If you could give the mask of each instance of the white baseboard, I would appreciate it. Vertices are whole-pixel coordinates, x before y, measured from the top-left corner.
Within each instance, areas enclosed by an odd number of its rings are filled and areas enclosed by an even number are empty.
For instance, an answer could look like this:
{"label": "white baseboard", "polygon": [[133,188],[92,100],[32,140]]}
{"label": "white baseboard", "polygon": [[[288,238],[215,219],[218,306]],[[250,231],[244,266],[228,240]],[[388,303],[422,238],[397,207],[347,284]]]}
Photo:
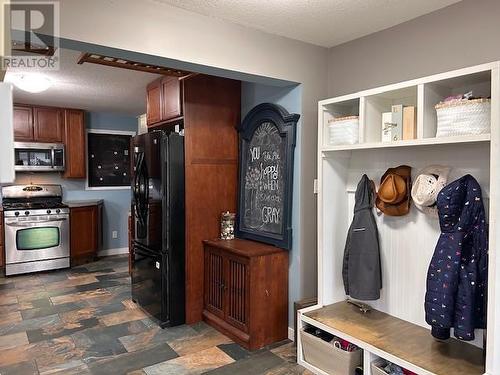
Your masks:
{"label": "white baseboard", "polygon": [[289,327],[288,328],[288,339],[292,341],[294,341],[295,336],[294,333],[295,333],[293,328]]}
{"label": "white baseboard", "polygon": [[124,254],[128,254],[129,252],[129,248],[127,247],[122,247],[124,248],[119,248],[107,249],[99,251],[98,254],[99,257],[117,255]]}

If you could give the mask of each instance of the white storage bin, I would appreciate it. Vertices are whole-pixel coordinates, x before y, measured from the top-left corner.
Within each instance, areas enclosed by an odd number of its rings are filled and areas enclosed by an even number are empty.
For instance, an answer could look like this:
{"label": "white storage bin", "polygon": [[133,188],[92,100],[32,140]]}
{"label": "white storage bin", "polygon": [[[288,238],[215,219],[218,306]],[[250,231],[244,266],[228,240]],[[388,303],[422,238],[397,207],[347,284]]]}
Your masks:
{"label": "white storage bin", "polygon": [[329,141],[330,145],[334,145],[355,144],[359,142],[359,116],[350,116],[348,117],[344,117],[331,119],[328,126],[329,130]]}
{"label": "white storage bin", "polygon": [[458,100],[447,103],[441,103],[435,106],[437,114],[437,132],[436,137],[445,137],[469,135],[489,134],[491,126],[491,99],[478,99],[476,100]]}
{"label": "white storage bin", "polygon": [[300,333],[301,337],[304,360],[308,363],[322,370],[331,375],[339,375],[354,374],[355,369],[362,364],[362,350],[360,349],[350,352],[337,348],[330,343],[323,340],[302,330]]}

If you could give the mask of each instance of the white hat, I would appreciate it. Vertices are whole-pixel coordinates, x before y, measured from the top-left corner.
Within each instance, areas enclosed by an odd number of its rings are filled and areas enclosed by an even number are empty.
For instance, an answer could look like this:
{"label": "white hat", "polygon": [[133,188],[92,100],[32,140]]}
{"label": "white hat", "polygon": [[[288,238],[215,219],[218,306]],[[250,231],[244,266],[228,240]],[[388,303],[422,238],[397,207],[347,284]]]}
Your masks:
{"label": "white hat", "polygon": [[432,165],[421,170],[414,181],[411,192],[412,199],[418,209],[427,214],[437,217],[438,213],[436,202],[438,194],[447,184],[447,179],[451,168],[438,165]]}

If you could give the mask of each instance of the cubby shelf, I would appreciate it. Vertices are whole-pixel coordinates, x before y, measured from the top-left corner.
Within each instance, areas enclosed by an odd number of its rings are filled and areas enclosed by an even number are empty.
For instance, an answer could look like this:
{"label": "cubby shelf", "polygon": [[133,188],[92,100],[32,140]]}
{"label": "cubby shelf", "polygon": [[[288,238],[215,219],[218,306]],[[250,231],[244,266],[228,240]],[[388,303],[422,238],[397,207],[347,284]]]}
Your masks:
{"label": "cubby shelf", "polygon": [[379,149],[386,149],[400,147],[411,147],[435,145],[457,144],[464,143],[489,142],[491,138],[490,134],[485,134],[481,135],[436,138],[427,138],[411,140],[405,140],[393,142],[384,142],[363,143],[348,145],[331,146],[322,148],[323,153],[328,153],[338,151],[360,150]]}
{"label": "cubby shelf", "polygon": [[[354,343],[363,350],[364,375],[372,375],[370,364],[382,358],[413,371],[419,375],[476,374],[499,375],[500,368],[500,304],[494,302],[500,301],[500,258],[496,251],[490,251],[488,267],[488,330],[486,338],[481,330],[475,330],[475,340],[469,343],[455,341],[445,344],[435,344],[425,317],[424,305],[428,267],[441,232],[438,220],[422,213],[412,205],[408,214],[400,217],[374,215],[378,230],[382,276],[382,288],[380,298],[375,301],[367,301],[374,309],[371,318],[364,319],[342,302],[346,299],[342,275],[344,247],[355,204],[355,190],[361,176],[365,174],[377,184],[387,168],[405,164],[411,167],[413,177],[426,166],[440,164],[450,167],[449,182],[466,174],[472,174],[481,185],[489,223],[489,247],[493,250],[500,246],[500,167],[500,62],[494,62],[371,89],[339,97],[322,100],[318,104],[318,177],[317,181],[318,305],[298,311],[297,330],[314,327]],[[435,105],[448,97],[470,92],[479,97],[491,97],[491,134],[436,138],[438,121]],[[398,104],[416,107],[416,139],[382,143],[382,115]],[[346,116],[359,116],[359,137],[356,144],[334,146],[328,129],[332,119]],[[302,339],[299,333],[297,347],[298,363],[318,375],[330,375],[305,360],[302,348]],[[487,350],[485,360],[482,349]]]}

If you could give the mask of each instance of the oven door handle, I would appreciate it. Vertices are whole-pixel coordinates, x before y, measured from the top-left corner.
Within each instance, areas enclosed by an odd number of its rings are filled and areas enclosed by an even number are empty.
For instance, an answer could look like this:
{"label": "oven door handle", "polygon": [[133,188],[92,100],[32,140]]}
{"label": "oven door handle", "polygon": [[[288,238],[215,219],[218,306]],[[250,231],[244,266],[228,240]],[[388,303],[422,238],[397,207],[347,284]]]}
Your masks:
{"label": "oven door handle", "polygon": [[33,225],[34,224],[39,224],[56,223],[65,221],[69,220],[66,218],[62,218],[58,219],[55,219],[39,221],[23,221],[22,223],[18,222],[12,223],[6,223],[7,226],[16,227],[29,227]]}

